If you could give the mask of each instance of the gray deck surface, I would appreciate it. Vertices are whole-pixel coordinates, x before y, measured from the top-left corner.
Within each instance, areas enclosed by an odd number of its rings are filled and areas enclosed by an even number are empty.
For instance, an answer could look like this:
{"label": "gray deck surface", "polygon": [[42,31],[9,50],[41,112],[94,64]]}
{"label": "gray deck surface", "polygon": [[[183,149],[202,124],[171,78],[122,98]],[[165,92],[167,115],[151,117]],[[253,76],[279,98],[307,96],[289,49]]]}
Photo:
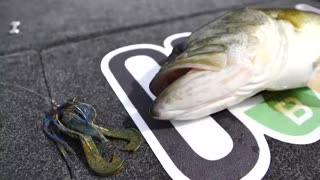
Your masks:
{"label": "gray deck surface", "polygon": [[[29,88],[43,95],[50,96],[59,102],[76,95],[81,100],[89,103],[96,107],[98,115],[97,124],[106,127],[136,127],[100,71],[100,64],[103,56],[114,49],[131,44],[142,43],[160,44],[169,35],[181,32],[192,31],[214,18],[214,13],[232,8],[263,3],[271,7],[275,1],[251,0],[178,0],[174,1],[166,0],[77,0],[31,0],[27,1],[8,0],[0,2],[0,82],[4,82],[16,84]],[[110,144],[99,147],[104,156],[111,157],[111,152],[117,152],[127,160],[126,168],[116,176],[103,178],[97,177],[88,169],[81,146],[76,143],[72,144],[79,156],[74,160],[72,169],[68,169],[55,144],[44,135],[41,128],[44,114],[50,107],[49,103],[35,95],[24,90],[0,84],[0,179],[151,179],[170,179],[146,142],[142,146],[135,154],[122,153],[118,149],[125,144],[114,140]],[[268,137],[272,157],[270,169],[264,179],[314,179],[320,177],[320,142],[302,146],[286,144]],[[9,23],[13,20],[21,21],[21,33],[17,35],[8,35]]]}

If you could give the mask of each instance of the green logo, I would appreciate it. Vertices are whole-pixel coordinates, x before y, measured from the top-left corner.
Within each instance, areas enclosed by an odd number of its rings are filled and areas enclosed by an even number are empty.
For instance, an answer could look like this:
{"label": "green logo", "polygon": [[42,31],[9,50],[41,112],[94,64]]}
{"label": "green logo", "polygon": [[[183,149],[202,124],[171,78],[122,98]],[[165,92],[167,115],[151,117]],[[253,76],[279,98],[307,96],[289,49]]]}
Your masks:
{"label": "green logo", "polygon": [[317,96],[314,92],[307,88],[301,88],[292,90],[277,92],[263,92],[264,101],[256,105],[245,112],[249,117],[263,125],[273,130],[287,135],[294,136],[302,136],[310,133],[316,129],[320,124],[320,101]]}

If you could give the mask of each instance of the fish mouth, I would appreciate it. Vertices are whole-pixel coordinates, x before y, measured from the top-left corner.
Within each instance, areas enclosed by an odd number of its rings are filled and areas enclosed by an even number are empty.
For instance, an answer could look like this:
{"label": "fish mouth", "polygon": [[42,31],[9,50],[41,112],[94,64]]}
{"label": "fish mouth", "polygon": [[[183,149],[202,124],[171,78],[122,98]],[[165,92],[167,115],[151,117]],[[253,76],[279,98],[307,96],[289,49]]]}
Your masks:
{"label": "fish mouth", "polygon": [[175,69],[170,71],[160,72],[159,73],[152,81],[150,84],[150,90],[155,96],[159,96],[163,91],[177,80],[192,70],[192,68],[178,68],[180,69]]}
{"label": "fish mouth", "polygon": [[[226,63],[227,55],[224,53],[208,53],[204,54],[198,55],[182,58],[178,57],[175,61],[172,61],[164,65],[153,79],[151,82],[149,87],[151,92],[157,97],[154,103],[150,108],[150,114],[156,119],[163,119],[177,116],[182,113],[185,113],[185,110],[191,108],[191,106],[196,107],[206,102],[202,99],[200,100],[196,100],[189,105],[178,106],[177,109],[173,107],[168,107],[171,105],[175,106],[169,102],[173,94],[181,91],[185,91],[179,95],[185,95],[185,97],[192,96],[191,91],[186,90],[190,87],[194,91],[204,89],[200,87],[204,87],[208,86],[203,83],[203,77],[209,78],[214,73],[222,71],[226,67]],[[200,84],[199,88],[192,88],[195,86]],[[179,97],[180,100],[185,98]],[[167,103],[161,103],[165,101]]]}
{"label": "fish mouth", "polygon": [[247,90],[246,87],[250,83],[253,72],[251,68],[245,64],[237,65],[231,65],[223,69],[217,70],[210,70],[202,68],[198,65],[193,66],[165,69],[159,72],[150,84],[150,89],[157,97],[149,109],[151,116],[156,119],[163,120],[190,120],[205,116],[224,109],[238,102],[244,98],[251,96],[254,91],[249,85]]}
{"label": "fish mouth", "polygon": [[219,71],[226,67],[226,63],[227,55],[224,53],[205,53],[207,54],[196,55],[189,57],[185,58],[181,58],[181,54],[176,61],[165,64],[151,82],[149,87],[151,91],[155,96],[159,96],[163,91],[177,80],[186,74],[192,71]]}
{"label": "fish mouth", "polygon": [[163,111],[163,109],[168,109],[165,107],[159,108],[159,106],[164,106],[158,102],[162,95],[163,97],[167,88],[175,83],[178,79],[183,78],[186,74],[191,73],[202,71],[205,71],[205,69],[201,69],[197,68],[188,67],[186,68],[177,68],[162,72],[160,71],[152,81],[150,84],[150,89],[151,91],[157,98],[152,104],[149,109],[149,111],[152,117],[159,120],[169,119],[173,120],[175,118],[173,117],[178,117],[183,114],[188,112],[193,111],[193,109],[201,108],[202,107],[197,107],[188,109],[180,110],[174,109],[176,110],[167,110]]}
{"label": "fish mouth", "polygon": [[207,103],[197,105],[192,107],[179,109],[174,109],[168,108],[165,104],[161,103],[161,99],[169,95],[170,94],[169,89],[175,86],[175,82],[176,82],[180,79],[185,79],[189,77],[187,76],[194,75],[207,71],[206,69],[201,69],[198,67],[188,67],[186,68],[178,68],[169,71],[161,72],[153,79],[150,85],[150,89],[153,94],[157,96],[157,98],[150,107],[149,111],[152,117],[159,120],[168,120],[166,119],[174,120],[178,118],[186,116],[189,117],[194,112],[196,112],[207,106]]}

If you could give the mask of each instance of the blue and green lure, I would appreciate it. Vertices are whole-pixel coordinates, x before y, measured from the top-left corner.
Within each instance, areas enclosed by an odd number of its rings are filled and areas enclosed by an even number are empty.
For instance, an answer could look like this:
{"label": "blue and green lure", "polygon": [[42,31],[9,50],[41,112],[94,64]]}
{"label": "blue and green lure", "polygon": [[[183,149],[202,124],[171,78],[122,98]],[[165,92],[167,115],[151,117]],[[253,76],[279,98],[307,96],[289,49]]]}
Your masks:
{"label": "blue and green lure", "polygon": [[67,163],[70,168],[71,159],[72,155],[76,155],[74,151],[62,137],[58,135],[62,133],[76,139],[80,139],[84,151],[90,168],[98,175],[105,176],[113,175],[123,168],[125,161],[117,155],[113,154],[112,162],[105,161],[100,154],[93,139],[94,138],[99,140],[104,143],[109,142],[105,136],[117,139],[125,140],[130,142],[121,150],[128,151],[136,151],[142,143],[143,139],[138,130],[132,128],[128,129],[117,129],[105,128],[98,126],[94,123],[96,116],[96,112],[93,106],[85,103],[79,102],[74,98],[69,100],[62,104],[58,105],[54,105],[50,112],[46,114],[46,116],[44,120],[43,129],[47,136],[54,141],[55,141],[59,149],[67,162]]}

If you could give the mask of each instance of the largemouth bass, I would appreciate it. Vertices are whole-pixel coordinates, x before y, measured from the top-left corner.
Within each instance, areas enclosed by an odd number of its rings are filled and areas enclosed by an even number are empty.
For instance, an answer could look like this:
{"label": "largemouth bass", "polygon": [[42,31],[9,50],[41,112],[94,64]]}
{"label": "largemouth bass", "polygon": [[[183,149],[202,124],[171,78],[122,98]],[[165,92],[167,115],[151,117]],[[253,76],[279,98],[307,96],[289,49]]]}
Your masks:
{"label": "largemouth bass", "polygon": [[154,118],[164,120],[191,120],[203,117],[239,103],[263,90],[277,91],[307,86],[320,94],[320,15],[310,12],[286,9],[250,9],[246,8],[232,11],[218,18],[212,22],[196,31],[188,38],[185,48],[178,54],[174,50],[169,62],[163,65],[150,84],[150,89],[157,97],[150,109],[150,113]]}

